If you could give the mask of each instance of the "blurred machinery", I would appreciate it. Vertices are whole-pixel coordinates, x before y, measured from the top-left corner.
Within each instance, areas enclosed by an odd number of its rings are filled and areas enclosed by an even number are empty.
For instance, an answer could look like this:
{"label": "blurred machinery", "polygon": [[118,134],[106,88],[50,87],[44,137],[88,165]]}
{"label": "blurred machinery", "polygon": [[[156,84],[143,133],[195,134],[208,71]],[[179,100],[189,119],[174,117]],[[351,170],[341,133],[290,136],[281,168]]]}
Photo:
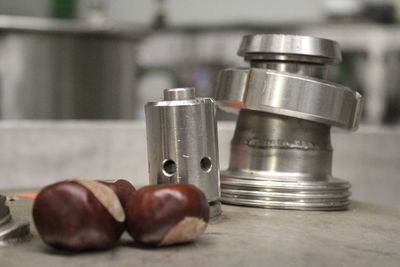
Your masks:
{"label": "blurred machinery", "polygon": [[[287,24],[267,25],[247,24],[211,26],[188,26],[174,27],[166,24],[161,1],[157,1],[156,15],[164,18],[162,23],[156,19],[155,24],[161,29],[152,29],[117,23],[111,23],[104,18],[104,14],[93,7],[88,14],[89,21],[78,21],[0,16],[0,89],[0,116],[4,119],[144,119],[143,105],[149,101],[156,100],[164,88],[184,87],[188,85],[196,87],[199,96],[215,96],[216,77],[219,70],[234,65],[239,66],[244,65],[234,55],[242,35],[252,33],[275,33],[300,34],[337,40],[343,51],[343,63],[333,68],[328,75],[332,80],[358,90],[366,97],[362,121],[369,124],[396,123],[400,120],[400,94],[397,71],[399,63],[397,59],[400,49],[399,26],[392,24],[380,24],[366,20],[360,14],[380,11],[371,7],[358,8],[358,16],[349,20],[337,19],[337,14],[330,22],[315,24]],[[233,119],[225,113],[219,113],[218,118]]]}
{"label": "blurred machinery", "polygon": [[2,119],[132,119],[136,96],[133,89],[136,69],[135,62],[137,43],[142,34],[129,25],[123,25],[104,22],[95,23],[39,18],[32,18],[0,16],[0,85],[1,91],[0,114]]}

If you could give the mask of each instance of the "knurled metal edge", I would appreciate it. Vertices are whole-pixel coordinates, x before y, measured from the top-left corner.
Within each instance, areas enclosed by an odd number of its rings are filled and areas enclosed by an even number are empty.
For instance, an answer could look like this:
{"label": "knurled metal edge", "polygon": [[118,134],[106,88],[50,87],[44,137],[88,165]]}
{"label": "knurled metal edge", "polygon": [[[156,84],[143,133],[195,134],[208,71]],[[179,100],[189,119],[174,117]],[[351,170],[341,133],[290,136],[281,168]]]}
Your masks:
{"label": "knurled metal edge", "polygon": [[248,109],[303,119],[330,125],[349,130],[354,130],[358,128],[359,119],[361,114],[362,97],[359,93],[341,85],[327,81],[315,78],[307,77],[290,73],[264,69],[254,68],[245,69],[241,68],[224,69],[220,74],[217,85],[217,101],[220,108],[229,112],[237,112],[238,109]]}

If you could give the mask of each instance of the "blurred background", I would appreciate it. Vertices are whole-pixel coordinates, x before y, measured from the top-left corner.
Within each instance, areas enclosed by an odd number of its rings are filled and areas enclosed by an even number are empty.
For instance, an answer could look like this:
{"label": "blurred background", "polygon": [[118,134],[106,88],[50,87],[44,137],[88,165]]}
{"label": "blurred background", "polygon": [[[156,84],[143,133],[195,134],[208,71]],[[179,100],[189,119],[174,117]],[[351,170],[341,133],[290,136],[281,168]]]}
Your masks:
{"label": "blurred background", "polygon": [[[399,11],[400,1],[368,0],[307,0],[289,1],[255,0],[251,1],[239,0],[201,1],[185,0],[1,0],[0,5],[0,101],[1,119],[143,119],[143,104],[149,100],[158,99],[162,89],[192,85],[196,87],[200,95],[213,95],[217,72],[225,67],[244,65],[243,60],[236,55],[241,36],[252,32],[305,34],[333,39],[341,43],[344,61],[331,72],[331,79],[359,90],[366,98],[362,123],[378,125],[383,124],[392,125],[400,122],[400,92],[399,86],[400,42]],[[223,119],[230,119],[229,115],[218,115]]]}
{"label": "blurred background", "polygon": [[[353,183],[353,199],[363,200],[394,206],[400,205],[400,181],[399,177],[400,143],[400,1],[368,0],[217,0],[0,0],[0,188],[23,187],[36,187],[71,177],[83,177],[104,179],[120,177],[129,179],[136,185],[147,184],[146,141],[143,106],[146,102],[160,99],[164,88],[195,86],[200,96],[213,96],[218,71],[227,67],[247,66],[236,54],[242,35],[253,33],[284,33],[301,34],[332,39],[340,42],[344,61],[331,70],[330,79],[359,91],[366,97],[360,130],[352,134],[333,134],[334,174]],[[219,127],[221,169],[226,168],[229,158],[229,143],[234,127],[234,116],[219,112],[220,122]]]}

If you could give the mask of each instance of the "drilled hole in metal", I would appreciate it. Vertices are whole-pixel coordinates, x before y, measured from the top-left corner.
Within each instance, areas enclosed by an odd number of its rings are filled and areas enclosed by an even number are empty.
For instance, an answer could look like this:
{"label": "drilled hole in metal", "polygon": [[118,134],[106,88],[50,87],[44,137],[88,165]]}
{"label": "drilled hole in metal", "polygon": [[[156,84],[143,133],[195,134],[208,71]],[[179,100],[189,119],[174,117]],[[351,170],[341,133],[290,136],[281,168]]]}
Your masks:
{"label": "drilled hole in metal", "polygon": [[200,162],[200,166],[203,171],[208,172],[210,171],[212,167],[212,163],[210,158],[208,157],[203,157]]}
{"label": "drilled hole in metal", "polygon": [[167,175],[172,175],[176,173],[176,163],[172,160],[165,160],[163,164],[163,172]]}

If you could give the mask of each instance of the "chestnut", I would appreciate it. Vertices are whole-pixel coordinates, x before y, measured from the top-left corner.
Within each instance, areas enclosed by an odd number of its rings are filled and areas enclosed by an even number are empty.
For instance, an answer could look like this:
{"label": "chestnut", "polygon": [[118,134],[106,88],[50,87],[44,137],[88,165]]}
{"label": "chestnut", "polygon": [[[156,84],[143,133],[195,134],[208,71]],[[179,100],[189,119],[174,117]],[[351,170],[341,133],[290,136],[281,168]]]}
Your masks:
{"label": "chestnut", "polygon": [[61,182],[50,185],[41,190],[34,201],[32,214],[34,222],[40,236],[44,242],[53,247],[62,248],[78,251],[100,249],[105,249],[114,245],[120,238],[124,230],[125,213],[117,196],[112,189],[100,182],[89,180],[74,179]]}
{"label": "chestnut", "polygon": [[106,185],[112,189],[117,195],[123,207],[124,207],[131,193],[135,192],[136,190],[134,186],[128,181],[123,179],[117,179],[115,180],[98,180],[98,182],[100,182]]}
{"label": "chestnut", "polygon": [[187,184],[169,184],[167,185],[161,185],[147,186],[140,189],[130,196],[125,207],[126,219],[126,227],[128,232],[136,242],[143,245],[154,246],[161,246],[187,242],[194,240],[204,232],[208,224],[209,218],[209,207],[204,193],[199,189],[193,185]]}

